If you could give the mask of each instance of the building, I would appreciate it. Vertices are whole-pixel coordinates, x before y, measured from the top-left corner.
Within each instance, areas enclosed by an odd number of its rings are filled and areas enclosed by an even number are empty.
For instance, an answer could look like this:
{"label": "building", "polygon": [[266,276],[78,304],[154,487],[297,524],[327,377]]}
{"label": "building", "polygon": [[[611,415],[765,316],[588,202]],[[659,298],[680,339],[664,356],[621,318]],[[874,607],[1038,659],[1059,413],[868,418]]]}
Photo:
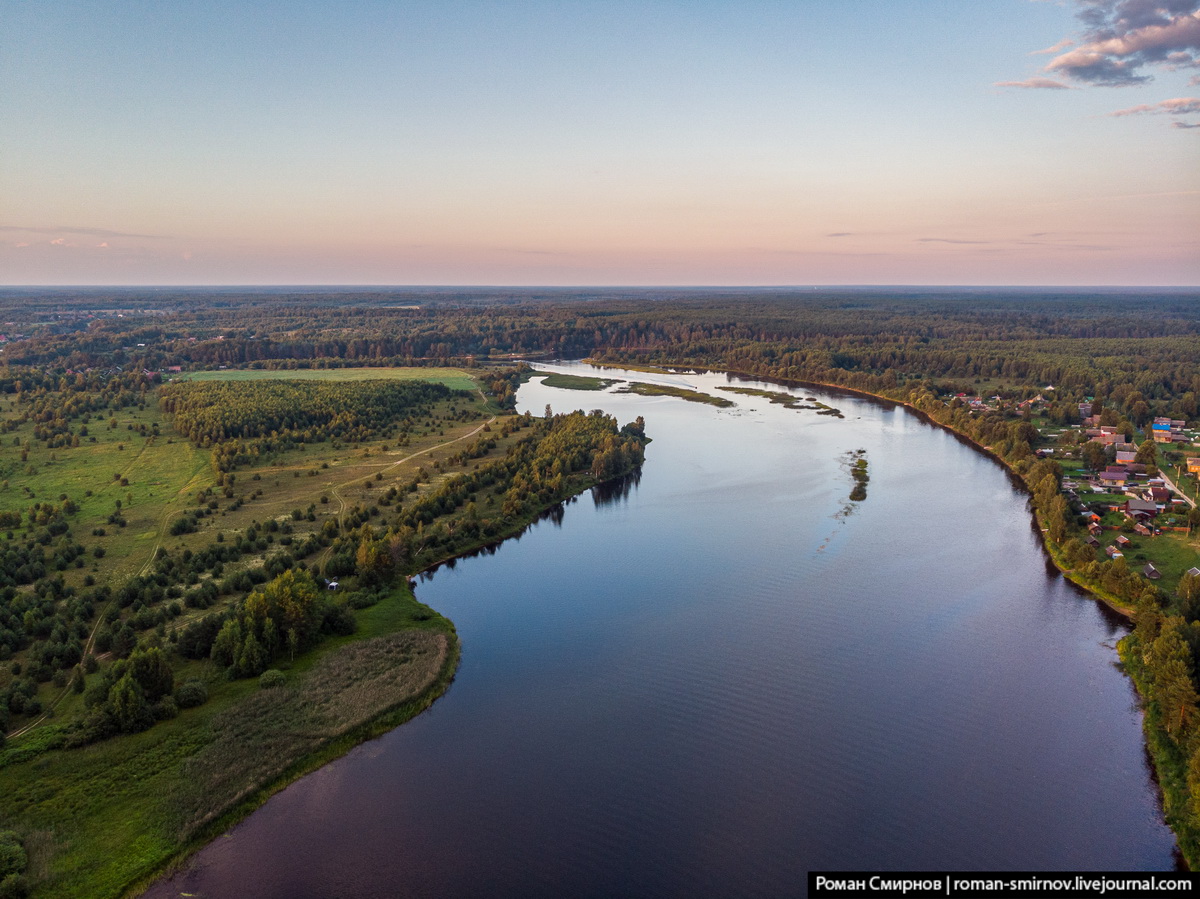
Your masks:
{"label": "building", "polygon": [[1127,499],[1123,510],[1126,517],[1135,520],[1145,521],[1153,518],[1157,515],[1159,510],[1157,505],[1151,501],[1132,497]]}

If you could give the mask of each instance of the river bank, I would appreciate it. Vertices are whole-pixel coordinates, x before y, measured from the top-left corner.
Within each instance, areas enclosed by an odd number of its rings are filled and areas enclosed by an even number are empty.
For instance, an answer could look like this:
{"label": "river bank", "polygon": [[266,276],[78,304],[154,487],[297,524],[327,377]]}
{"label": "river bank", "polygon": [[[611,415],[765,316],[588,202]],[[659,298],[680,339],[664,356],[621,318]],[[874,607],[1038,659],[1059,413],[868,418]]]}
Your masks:
{"label": "river bank", "polygon": [[[1032,497],[1028,484],[1018,471],[1003,457],[971,436],[938,419],[910,401],[832,383],[808,380],[789,380],[732,369],[681,365],[677,366],[677,371],[713,372],[761,382],[796,388],[819,388],[830,392],[868,398],[891,407],[902,407],[926,423],[946,431],[964,444],[999,464],[1005,471],[1013,485]],[[1048,538],[1039,515],[1031,506],[1031,526],[1039,536],[1047,559],[1068,582],[1126,619],[1132,620],[1135,611],[1123,604],[1112,594],[1080,580],[1062,558],[1061,554]],[[601,368],[615,368],[652,373],[668,374],[667,366],[657,367],[603,363],[585,359],[585,363]]]}

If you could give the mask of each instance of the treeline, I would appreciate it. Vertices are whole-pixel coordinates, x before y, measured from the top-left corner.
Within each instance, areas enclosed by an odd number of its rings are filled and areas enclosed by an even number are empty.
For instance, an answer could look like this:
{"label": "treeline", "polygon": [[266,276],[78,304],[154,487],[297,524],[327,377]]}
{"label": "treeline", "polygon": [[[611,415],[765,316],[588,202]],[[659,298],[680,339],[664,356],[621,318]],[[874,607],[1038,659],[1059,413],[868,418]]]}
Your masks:
{"label": "treeline", "polygon": [[[914,379],[972,392],[974,382],[1000,382],[998,389],[1052,385],[1064,395],[1098,397],[1133,410],[1135,393],[1147,406],[1134,423],[1151,413],[1196,418],[1200,381],[1194,361],[1200,348],[1200,296],[1185,294],[1038,294],[1014,292],[773,292],[657,291],[522,293],[381,291],[344,294],[214,294],[189,308],[163,299],[163,313],[95,319],[86,331],[47,335],[8,346],[4,357],[14,366],[87,368],[96,366],[205,368],[220,365],[280,368],[319,366],[450,363],[465,364],[499,355],[593,356],[614,362],[674,363],[734,368],[750,374],[839,384],[876,393],[906,387]],[[263,296],[280,296],[279,304],[262,303]]]}
{"label": "treeline", "polygon": [[398,422],[428,413],[433,403],[450,398],[455,392],[444,385],[421,381],[370,380],[338,382],[299,380],[291,381],[220,381],[172,383],[160,390],[160,409],[174,417],[174,427],[198,446],[209,446],[233,439],[251,439],[284,434],[300,442],[321,442],[330,438],[354,442],[385,433]]}
{"label": "treeline", "polygon": [[[538,419],[527,415],[518,420],[528,432],[510,448],[504,457],[445,480],[437,489],[406,505],[381,527],[369,524],[370,515],[351,515],[348,528],[332,545],[331,556],[325,567],[326,576],[337,577],[354,572],[371,584],[385,581],[396,575],[415,573],[438,561],[505,537],[547,508],[579,492],[582,488],[629,474],[642,465],[646,441],[641,418],[619,429],[615,419],[597,411],[587,414],[576,412]],[[481,437],[480,448],[488,446]]]}
{"label": "treeline", "polygon": [[266,454],[292,448],[298,445],[333,440],[354,443],[380,436],[403,438],[419,417],[430,415],[435,403],[467,394],[436,383],[420,381],[371,380],[338,382],[298,380],[292,381],[237,381],[185,382],[168,384],[160,390],[160,409],[173,417],[174,428],[200,447],[214,446],[215,468],[224,473]]}

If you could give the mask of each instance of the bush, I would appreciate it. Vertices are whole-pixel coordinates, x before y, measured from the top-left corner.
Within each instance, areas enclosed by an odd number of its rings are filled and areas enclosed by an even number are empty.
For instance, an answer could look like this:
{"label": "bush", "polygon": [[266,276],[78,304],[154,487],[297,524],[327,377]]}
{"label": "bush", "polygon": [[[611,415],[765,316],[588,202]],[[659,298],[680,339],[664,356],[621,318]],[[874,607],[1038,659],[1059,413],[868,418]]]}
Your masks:
{"label": "bush", "polygon": [[168,720],[177,717],[179,713],[179,708],[175,700],[170,696],[165,696],[152,706],[152,712],[156,720]]}
{"label": "bush", "polygon": [[283,686],[286,680],[285,676],[282,671],[275,669],[268,669],[261,674],[259,678],[259,684],[261,689],[271,689]]}
{"label": "bush", "polygon": [[0,880],[0,899],[26,899],[30,893],[30,888],[27,880],[23,875],[14,873],[7,876]]}
{"label": "bush", "polygon": [[175,702],[179,708],[192,708],[203,704],[208,698],[207,686],[200,680],[193,679],[185,682],[176,689],[174,696]]}
{"label": "bush", "polygon": [[26,853],[17,834],[13,831],[0,831],[0,878],[6,878],[10,875],[19,874],[24,871],[27,861]]}
{"label": "bush", "polygon": [[382,598],[381,594],[376,591],[372,590],[370,591],[356,591],[349,594],[345,599],[345,604],[352,609],[364,609],[376,605]]}

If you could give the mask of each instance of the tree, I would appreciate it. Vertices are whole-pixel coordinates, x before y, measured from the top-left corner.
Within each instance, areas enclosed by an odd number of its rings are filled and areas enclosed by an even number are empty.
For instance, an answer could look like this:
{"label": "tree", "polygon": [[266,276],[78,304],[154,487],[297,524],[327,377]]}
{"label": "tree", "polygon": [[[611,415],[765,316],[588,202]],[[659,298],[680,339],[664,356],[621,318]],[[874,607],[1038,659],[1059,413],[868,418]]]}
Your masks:
{"label": "tree", "polygon": [[1090,441],[1085,443],[1081,450],[1083,460],[1088,468],[1094,471],[1099,471],[1105,468],[1108,460],[1106,455],[1104,446],[1095,441]]}
{"label": "tree", "polygon": [[141,687],[131,674],[127,673],[110,688],[108,699],[108,705],[114,720],[120,730],[126,733],[132,733],[144,730],[152,725],[154,720]]}
{"label": "tree", "polygon": [[147,702],[153,703],[172,693],[174,689],[174,673],[162,649],[155,647],[146,649],[136,650],[128,659],[128,672],[142,689]]}
{"label": "tree", "polygon": [[1162,711],[1164,725],[1168,733],[1178,740],[1188,730],[1197,712],[1197,705],[1200,701],[1190,675],[1186,662],[1179,659],[1170,659],[1156,677],[1157,688],[1156,690]]}
{"label": "tree", "polygon": [[1148,438],[1139,445],[1136,455],[1135,460],[1138,464],[1150,465],[1155,465],[1157,460],[1157,448],[1153,438]]}

